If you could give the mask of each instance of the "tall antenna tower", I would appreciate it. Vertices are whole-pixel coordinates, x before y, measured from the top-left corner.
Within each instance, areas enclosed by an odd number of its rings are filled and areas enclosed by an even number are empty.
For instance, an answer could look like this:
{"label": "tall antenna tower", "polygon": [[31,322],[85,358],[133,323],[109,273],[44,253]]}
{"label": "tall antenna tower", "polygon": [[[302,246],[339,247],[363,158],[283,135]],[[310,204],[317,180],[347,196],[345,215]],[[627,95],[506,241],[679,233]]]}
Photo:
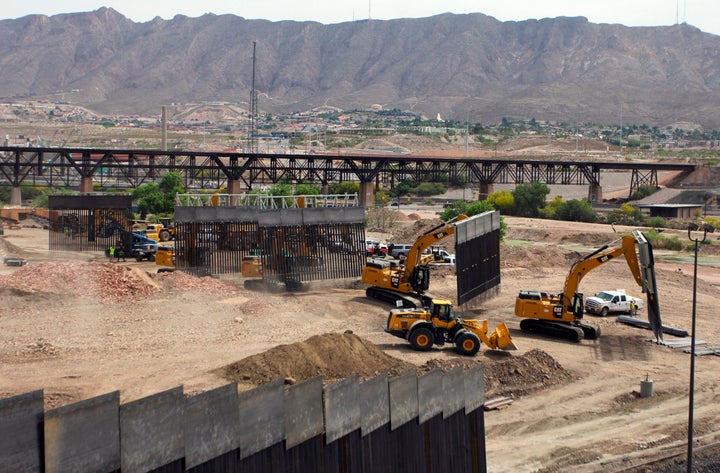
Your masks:
{"label": "tall antenna tower", "polygon": [[256,128],[257,106],[257,94],[255,88],[256,55],[256,40],[253,44],[252,73],[251,93],[250,100],[250,130],[249,135],[250,146],[249,153],[257,153],[256,138]]}

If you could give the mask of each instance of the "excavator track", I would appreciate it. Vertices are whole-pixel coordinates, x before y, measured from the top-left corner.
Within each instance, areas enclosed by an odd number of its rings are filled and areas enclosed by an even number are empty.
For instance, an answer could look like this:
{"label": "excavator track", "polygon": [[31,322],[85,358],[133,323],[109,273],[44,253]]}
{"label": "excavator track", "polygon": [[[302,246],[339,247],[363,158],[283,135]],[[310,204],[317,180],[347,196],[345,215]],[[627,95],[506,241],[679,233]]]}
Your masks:
{"label": "excavator track", "polygon": [[406,294],[378,287],[374,286],[371,286],[366,289],[366,296],[369,298],[381,301],[389,304],[396,308],[421,308],[427,306],[431,298],[424,295],[419,297],[410,294]]}
{"label": "excavator track", "polygon": [[584,338],[590,340],[594,340],[600,337],[601,333],[601,327],[597,326],[580,322],[576,322],[575,326],[579,327],[584,333]]}
{"label": "excavator track", "polygon": [[579,341],[586,337],[583,328],[573,324],[556,322],[536,319],[523,319],[520,323],[520,327],[523,332],[541,335],[573,341]]}

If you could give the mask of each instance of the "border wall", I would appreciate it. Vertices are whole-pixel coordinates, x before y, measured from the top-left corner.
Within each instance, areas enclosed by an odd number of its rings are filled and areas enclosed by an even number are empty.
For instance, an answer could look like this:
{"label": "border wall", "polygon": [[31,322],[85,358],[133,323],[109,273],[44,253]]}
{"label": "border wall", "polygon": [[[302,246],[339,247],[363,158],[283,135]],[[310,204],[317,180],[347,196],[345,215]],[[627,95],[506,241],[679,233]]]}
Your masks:
{"label": "border wall", "polygon": [[117,391],[72,404],[44,411],[42,390],[0,400],[0,471],[17,473],[34,472],[160,472],[164,473],[257,472],[315,473],[320,472],[385,472],[486,473],[484,413],[482,407],[485,401],[483,367],[478,365],[466,371],[461,367],[445,372],[436,369],[418,377],[413,371],[391,379],[385,374],[361,382],[356,375],[324,387],[322,377],[317,377],[289,387],[280,379],[249,391],[238,393],[237,385],[233,383],[187,398],[180,387],[120,405]]}
{"label": "border wall", "polygon": [[364,211],[363,207],[272,208],[207,206],[175,207],[175,222],[178,228],[175,243],[176,267],[185,272],[198,275],[212,275],[240,273],[243,258],[257,254],[262,259],[263,279],[273,282],[298,282],[356,277],[360,275],[365,261],[365,246]]}
{"label": "border wall", "polygon": [[[63,195],[49,196],[49,249],[65,251],[106,251],[111,245],[117,245],[118,241],[127,238],[120,230],[131,228],[132,216],[131,210],[132,200],[129,195],[121,196],[113,196],[83,195],[79,196]],[[128,245],[132,242],[123,242]]]}
{"label": "border wall", "polygon": [[456,256],[457,294],[458,304],[467,309],[497,294],[499,290],[501,281],[500,258],[500,213],[496,211],[488,211],[456,223],[455,241],[456,245]]}

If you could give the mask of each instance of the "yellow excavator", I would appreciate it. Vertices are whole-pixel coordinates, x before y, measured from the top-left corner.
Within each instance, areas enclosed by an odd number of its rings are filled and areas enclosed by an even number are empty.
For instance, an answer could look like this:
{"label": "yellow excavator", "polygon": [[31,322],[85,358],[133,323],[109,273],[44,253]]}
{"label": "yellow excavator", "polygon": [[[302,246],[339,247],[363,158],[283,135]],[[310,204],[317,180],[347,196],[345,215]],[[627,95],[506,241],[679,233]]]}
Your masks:
{"label": "yellow excavator", "polygon": [[433,299],[426,309],[411,308],[391,309],[384,332],[408,340],[412,347],[420,351],[426,351],[431,349],[433,345],[441,346],[447,343],[452,343],[459,354],[470,356],[475,355],[479,350],[481,342],[491,349],[517,350],[506,325],[502,322],[492,333],[488,334],[488,325],[487,320],[464,319],[457,316],[450,300]]}
{"label": "yellow excavator", "polygon": [[427,306],[433,297],[425,293],[429,289],[430,275],[429,263],[435,259],[433,254],[422,254],[426,249],[455,233],[455,222],[467,219],[466,215],[462,214],[429,230],[417,238],[404,260],[400,261],[390,260],[386,258],[372,258],[367,261],[363,269],[361,281],[370,285],[366,290],[366,295],[371,298],[387,302],[397,307],[414,308]]}
{"label": "yellow excavator", "polygon": [[578,292],[580,282],[587,273],[597,267],[623,256],[636,282],[647,295],[648,318],[656,336],[662,337],[659,307],[657,297],[652,247],[642,232],[636,230],[600,248],[573,264],[565,281],[563,292],[556,295],[536,290],[521,290],[515,302],[515,315],[524,319],[520,322],[521,331],[576,341],[586,339],[597,339],[602,332],[598,326],[582,322],[584,311],[583,294]]}

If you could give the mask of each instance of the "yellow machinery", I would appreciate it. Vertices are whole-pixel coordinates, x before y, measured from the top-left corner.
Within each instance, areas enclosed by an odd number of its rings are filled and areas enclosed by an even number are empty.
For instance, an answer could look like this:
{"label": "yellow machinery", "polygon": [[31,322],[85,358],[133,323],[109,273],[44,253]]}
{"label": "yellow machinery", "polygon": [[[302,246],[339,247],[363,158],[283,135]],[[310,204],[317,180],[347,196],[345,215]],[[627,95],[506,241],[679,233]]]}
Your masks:
{"label": "yellow machinery", "polygon": [[159,241],[164,242],[176,239],[177,235],[177,228],[173,223],[171,218],[160,218],[159,220],[160,224],[159,228],[156,227],[157,232],[159,237]]}
{"label": "yellow machinery", "polygon": [[174,271],[175,267],[175,251],[173,248],[165,246],[158,246],[155,256],[155,261],[157,265],[163,266],[163,268],[158,269],[158,273],[163,272],[170,272]]}
{"label": "yellow machinery", "polygon": [[517,350],[517,346],[512,340],[506,325],[502,323],[489,335],[487,320],[463,319],[456,315],[450,300],[432,299],[427,309],[391,309],[385,331],[395,336],[406,339],[416,350],[425,351],[430,350],[433,345],[443,346],[446,342],[454,344],[457,352],[463,355],[473,356],[479,351],[481,342],[491,349]]}
{"label": "yellow machinery", "polygon": [[429,263],[434,260],[434,254],[422,254],[426,249],[455,233],[455,227],[454,222],[464,220],[468,217],[462,214],[454,219],[436,226],[417,238],[404,260],[400,262],[392,261],[385,258],[374,258],[367,261],[362,272],[362,282],[371,285],[365,290],[368,297],[389,302],[398,307],[425,307],[431,297],[423,293],[428,290],[430,276]]}
{"label": "yellow machinery", "polygon": [[[584,310],[583,294],[577,292],[582,279],[588,272],[623,255],[635,280],[648,297],[648,317],[655,317],[659,320],[659,310],[655,288],[655,278],[652,260],[652,248],[641,231],[633,231],[632,236],[626,235],[604,246],[573,264],[565,281],[563,292],[557,295],[535,290],[521,290],[515,302],[515,315],[523,318],[519,327],[525,332],[530,332],[578,341],[584,338],[595,339],[599,337],[601,332],[599,327],[582,322]],[[636,251],[637,245],[640,250],[640,263]]]}

